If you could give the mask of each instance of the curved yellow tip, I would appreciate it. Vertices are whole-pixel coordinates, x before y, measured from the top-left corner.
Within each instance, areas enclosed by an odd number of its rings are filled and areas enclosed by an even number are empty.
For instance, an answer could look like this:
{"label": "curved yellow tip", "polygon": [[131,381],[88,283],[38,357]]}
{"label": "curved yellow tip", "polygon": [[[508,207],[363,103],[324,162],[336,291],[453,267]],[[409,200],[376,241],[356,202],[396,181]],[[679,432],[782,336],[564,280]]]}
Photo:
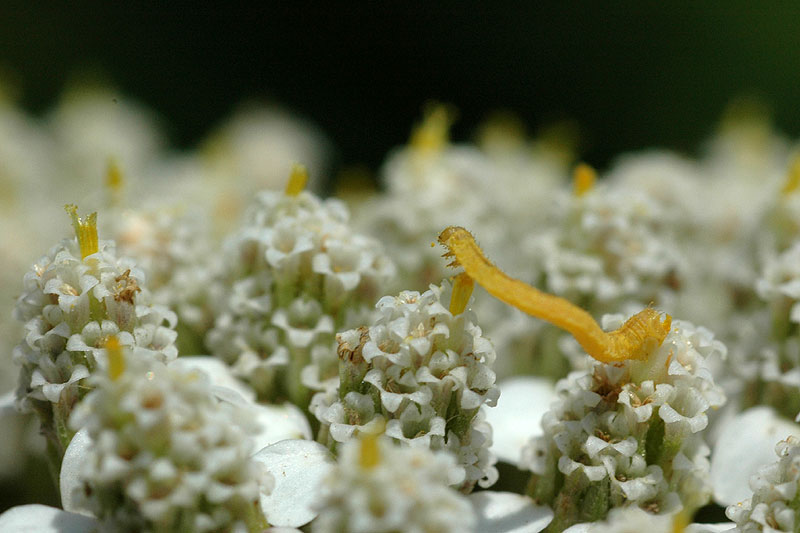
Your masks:
{"label": "curved yellow tip", "polygon": [[289,196],[297,196],[305,189],[308,179],[308,172],[305,166],[296,162],[292,167],[289,179],[285,189],[285,194]]}
{"label": "curved yellow tip", "polygon": [[576,197],[582,196],[593,188],[597,180],[597,173],[592,167],[584,163],[580,163],[575,168],[573,172],[573,191]]}
{"label": "curved yellow tip", "polygon": [[77,206],[68,203],[65,207],[66,212],[70,215],[72,222],[78,241],[82,257],[82,259],[97,252],[99,248],[97,229],[97,212],[92,213],[82,219],[77,215]]}
{"label": "curved yellow tip", "polygon": [[448,250],[443,256],[454,259],[448,266],[462,266],[466,274],[480,284],[494,297],[535,317],[549,322],[570,333],[588,354],[598,360],[606,363],[634,359],[646,359],[652,351],[662,344],[671,327],[671,317],[667,314],[662,322],[662,314],[649,307],[630,318],[620,329],[606,333],[587,312],[563,298],[543,292],[521,281],[508,276],[488,260],[469,232],[462,227],[452,226],[443,230],[438,239]]}

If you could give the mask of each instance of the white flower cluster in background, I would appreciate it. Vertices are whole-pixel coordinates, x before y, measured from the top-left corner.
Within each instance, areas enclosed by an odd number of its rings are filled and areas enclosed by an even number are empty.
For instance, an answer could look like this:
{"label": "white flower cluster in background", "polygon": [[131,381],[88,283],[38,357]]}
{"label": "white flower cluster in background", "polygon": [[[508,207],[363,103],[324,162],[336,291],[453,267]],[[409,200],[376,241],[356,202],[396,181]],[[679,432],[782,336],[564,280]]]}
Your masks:
{"label": "white flower cluster in background", "polygon": [[471,310],[454,315],[448,308],[452,293],[452,286],[446,282],[423,293],[405,291],[396,296],[385,296],[377,302],[378,317],[370,326],[344,332],[338,336],[341,381],[337,391],[317,394],[312,400],[311,409],[322,425],[320,441],[330,446],[347,441],[358,431],[386,421],[386,435],[415,447],[451,450],[465,472],[457,482],[467,493],[478,482],[483,486],[491,486],[497,479],[496,460],[488,451],[492,439],[491,428],[486,422],[482,407],[495,404],[499,391],[495,386],[495,375],[491,368],[495,355],[492,345],[483,335]]}
{"label": "white flower cluster in background", "polygon": [[349,441],[340,448],[338,465],[333,469],[323,485],[319,516],[313,524],[312,531],[316,533],[392,533],[398,531],[413,533],[433,532],[467,532],[475,530],[476,520],[468,499],[450,487],[461,477],[461,469],[457,466],[453,456],[443,452],[433,452],[427,448],[398,446],[390,439],[367,436]]}
{"label": "white flower cluster in background", "polygon": [[153,303],[162,305],[174,311],[178,319],[177,327],[180,334],[176,341],[181,353],[205,353],[204,337],[213,324],[214,276],[219,270],[220,256],[213,253],[213,242],[210,237],[209,220],[196,211],[183,209],[177,206],[154,206],[140,209],[112,208],[100,222],[105,234],[113,236],[119,253],[124,256],[137,258],[137,265],[147,276],[147,286]]}
{"label": "white flower cluster in background", "polygon": [[305,190],[291,193],[285,192],[262,192],[248,211],[243,225],[226,240],[222,278],[224,298],[215,309],[216,320],[207,337],[207,343],[212,352],[232,366],[235,373],[248,381],[263,399],[289,397],[298,404],[309,401],[311,391],[336,385],[325,384],[337,376],[335,337],[337,331],[357,324],[369,316],[371,303],[394,272],[393,263],[384,255],[379,241],[353,232],[347,223],[348,213],[344,205],[336,200],[323,201]]}
{"label": "white flower cluster in background", "polygon": [[[662,345],[644,361],[630,360],[615,364],[595,363],[591,371],[574,373],[556,385],[557,399],[542,419],[543,435],[532,440],[523,451],[522,465],[533,472],[529,491],[535,500],[552,505],[556,513],[555,528],[564,528],[576,523],[603,519],[611,508],[634,505],[653,512],[695,511],[710,499],[708,448],[701,434],[708,424],[708,410],[724,403],[724,394],[714,382],[705,360],[710,357],[724,355],[725,349],[707,330],[676,320]],[[622,316],[607,316],[604,326],[614,329],[623,324]]]}
{"label": "white flower cluster in background", "polygon": [[95,387],[69,421],[75,430],[85,428],[92,443],[83,459],[80,482],[73,495],[76,505],[91,512],[106,527],[116,531],[195,531],[199,532],[251,530],[265,523],[258,504],[262,490],[268,492],[273,482],[250,457],[252,451],[248,433],[254,432],[252,414],[243,407],[215,399],[206,375],[196,370],[165,366],[159,362],[130,353],[127,357],[120,353],[117,357],[124,357],[120,368],[110,367],[110,377],[98,372],[91,380]]}
{"label": "white flower cluster in background", "polygon": [[732,352],[734,360],[730,368],[743,388],[742,404],[744,408],[760,404],[772,406],[788,418],[793,418],[800,410],[800,334],[800,266],[800,240],[779,255],[768,254],[764,262],[763,268],[755,283],[755,291],[765,304],[764,308],[753,311],[748,318],[751,327],[757,328],[761,333],[748,353],[741,349]]}
{"label": "white flower cluster in background", "polygon": [[796,530],[798,522],[796,501],[800,484],[800,440],[794,436],[776,444],[775,451],[779,458],[777,462],[763,467],[751,478],[750,485],[754,495],[749,500],[729,506],[726,511],[727,516],[737,524],[736,531],[740,533],[779,532],[792,532]]}
{"label": "white flower cluster in background", "polygon": [[669,297],[670,285],[679,283],[686,265],[670,232],[672,228],[664,223],[663,209],[654,199],[642,193],[600,184],[582,194],[557,197],[558,202],[552,207],[554,216],[559,222],[541,232],[532,232],[523,249],[532,269],[542,274],[542,288],[575,302],[581,302],[595,313],[611,312],[627,302],[663,304]]}

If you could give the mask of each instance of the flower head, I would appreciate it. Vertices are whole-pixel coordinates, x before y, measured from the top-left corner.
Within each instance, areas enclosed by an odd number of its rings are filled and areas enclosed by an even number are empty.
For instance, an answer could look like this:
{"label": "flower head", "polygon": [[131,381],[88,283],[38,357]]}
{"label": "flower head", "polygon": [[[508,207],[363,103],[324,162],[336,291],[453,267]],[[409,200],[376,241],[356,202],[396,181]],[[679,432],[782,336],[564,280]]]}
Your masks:
{"label": "flower head", "polygon": [[372,431],[375,424],[386,422],[386,435],[398,441],[435,450],[446,449],[454,453],[464,474],[458,484],[467,492],[478,482],[483,486],[491,485],[497,478],[494,458],[487,452],[491,442],[491,429],[485,421],[481,406],[494,404],[499,394],[491,367],[495,357],[494,350],[477,325],[475,315],[465,304],[470,292],[463,278],[457,278],[454,289],[446,282],[423,293],[405,291],[396,296],[385,296],[377,302],[378,317],[371,325],[339,334],[339,391],[318,394],[312,400],[311,409],[322,424],[320,441],[332,447],[347,441],[359,432]]}
{"label": "flower head", "polygon": [[215,399],[205,373],[194,370],[165,366],[159,362],[124,352],[112,341],[108,378],[100,374],[93,378],[95,389],[86,398],[70,421],[73,429],[85,427],[93,443],[84,459],[81,485],[77,499],[105,525],[119,531],[234,531],[241,527],[251,531],[261,531],[265,524],[258,504],[261,489],[269,490],[271,481],[250,458],[251,451],[247,433],[253,430],[251,414],[242,407]]}
{"label": "flower head", "polygon": [[449,486],[461,475],[452,456],[443,452],[433,452],[429,449],[398,446],[389,438],[366,435],[342,445],[338,463],[324,485],[319,517],[311,524],[315,533],[337,532],[358,533],[388,533],[396,531],[424,531],[461,532],[474,530],[475,520],[470,501]]}

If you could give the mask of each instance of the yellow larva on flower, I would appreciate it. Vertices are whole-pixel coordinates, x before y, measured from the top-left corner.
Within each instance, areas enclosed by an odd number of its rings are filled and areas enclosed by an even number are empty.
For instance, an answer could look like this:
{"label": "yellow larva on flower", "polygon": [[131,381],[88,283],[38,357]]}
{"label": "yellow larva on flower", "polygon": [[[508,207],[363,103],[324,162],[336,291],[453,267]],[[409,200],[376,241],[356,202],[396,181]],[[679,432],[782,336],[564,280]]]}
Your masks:
{"label": "yellow larva on flower", "polygon": [[471,234],[463,227],[451,226],[442,231],[437,240],[449,250],[443,256],[454,260],[447,266],[453,267],[462,266],[466,273],[496,298],[533,316],[549,322],[570,333],[589,355],[600,361],[608,363],[634,359],[646,359],[651,352],[662,344],[671,327],[671,316],[660,313],[649,306],[629,319],[617,331],[604,332],[590,314],[563,298],[543,292],[505,274],[487,259]]}

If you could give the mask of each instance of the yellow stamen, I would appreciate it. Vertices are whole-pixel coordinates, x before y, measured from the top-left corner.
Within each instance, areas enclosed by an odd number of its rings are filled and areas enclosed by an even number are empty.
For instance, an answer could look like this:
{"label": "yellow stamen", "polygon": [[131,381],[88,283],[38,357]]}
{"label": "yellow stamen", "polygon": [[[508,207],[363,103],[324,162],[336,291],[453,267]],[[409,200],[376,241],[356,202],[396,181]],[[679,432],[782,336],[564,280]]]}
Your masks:
{"label": "yellow stamen", "polygon": [[360,445],[359,464],[361,468],[368,470],[373,468],[380,463],[380,452],[378,440],[380,436],[377,434],[367,434],[362,437],[360,441]]}
{"label": "yellow stamen", "polygon": [[121,199],[124,186],[124,175],[117,161],[113,158],[109,158],[108,160],[105,179],[105,184],[111,194],[112,204],[119,204]]}
{"label": "yellow stamen", "polygon": [[478,139],[479,144],[484,148],[490,149],[498,147],[513,148],[520,148],[525,142],[526,138],[524,125],[518,117],[509,112],[503,111],[496,111],[485,122],[479,126]]}
{"label": "yellow stamen", "polygon": [[471,234],[465,228],[450,226],[439,235],[439,242],[449,249],[443,256],[455,258],[448,266],[463,266],[465,272],[496,298],[535,317],[549,322],[569,332],[590,356],[605,363],[634,359],[646,359],[651,352],[662,344],[671,327],[671,317],[666,314],[662,322],[662,314],[649,306],[632,317],[616,331],[606,333],[587,312],[563,298],[543,292],[519,280],[509,277],[487,259]]}
{"label": "yellow stamen", "polygon": [[596,171],[590,166],[584,163],[580,163],[575,168],[573,174],[573,191],[576,197],[582,196],[593,188],[597,179]]}
{"label": "yellow stamen", "polygon": [[285,194],[289,196],[297,196],[305,189],[308,179],[308,172],[305,166],[298,163],[293,164],[290,174],[290,177],[285,189]]}
{"label": "yellow stamen", "polygon": [[360,445],[359,464],[362,469],[371,469],[378,465],[381,461],[379,440],[380,436],[384,433],[386,425],[384,421],[380,416],[371,422],[360,437]]}
{"label": "yellow stamen", "polygon": [[423,121],[414,128],[411,138],[410,143],[413,148],[422,152],[435,152],[440,150],[449,142],[449,131],[453,121],[453,113],[444,105],[438,104],[429,107],[425,112]]}
{"label": "yellow stamen", "polygon": [[684,512],[679,512],[674,516],[672,524],[672,533],[683,533],[688,525],[689,521],[687,514]]}
{"label": "yellow stamen", "polygon": [[92,213],[82,219],[77,215],[77,206],[68,203],[65,207],[66,212],[70,215],[72,222],[78,241],[82,257],[82,259],[97,252],[98,248],[97,219],[97,213]]}
{"label": "yellow stamen", "polygon": [[800,153],[797,153],[793,158],[790,164],[784,184],[780,193],[785,196],[790,194],[800,188]]}
{"label": "yellow stamen", "polygon": [[453,316],[463,313],[466,308],[474,287],[474,282],[472,278],[465,273],[460,273],[453,279],[453,287],[449,309],[449,310]]}
{"label": "yellow stamen", "polygon": [[104,346],[106,350],[108,361],[108,372],[111,379],[116,380],[121,376],[125,369],[125,362],[122,347],[117,337],[112,335],[106,341]]}

